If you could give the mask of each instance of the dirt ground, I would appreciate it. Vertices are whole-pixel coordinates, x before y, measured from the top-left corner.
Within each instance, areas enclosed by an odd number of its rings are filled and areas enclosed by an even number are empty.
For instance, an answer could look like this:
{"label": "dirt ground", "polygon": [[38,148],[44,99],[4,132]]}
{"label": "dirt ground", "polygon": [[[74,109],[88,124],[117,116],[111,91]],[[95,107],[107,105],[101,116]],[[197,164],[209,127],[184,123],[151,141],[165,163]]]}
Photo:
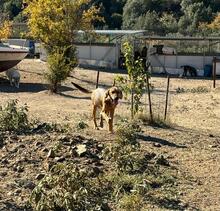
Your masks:
{"label": "dirt ground", "polygon": [[[220,210],[220,112],[220,82],[217,80],[217,89],[212,89],[212,80],[193,79],[171,78],[168,112],[169,120],[172,124],[171,128],[161,128],[148,126],[142,127],[143,134],[140,138],[140,141],[146,150],[165,154],[170,161],[172,166],[177,168],[180,179],[178,183],[178,192],[183,202],[189,205],[186,210],[210,210],[215,211]],[[20,104],[27,104],[31,118],[46,122],[66,123],[73,126],[81,120],[85,121],[90,127],[84,131],[85,135],[93,137],[101,140],[109,140],[112,138],[105,129],[98,131],[94,131],[92,127],[90,98],[88,94],[83,94],[72,86],[71,80],[89,89],[94,89],[96,80],[96,71],[79,68],[74,72],[62,86],[59,94],[55,95],[48,94],[47,87],[43,74],[46,69],[46,64],[37,60],[29,60],[22,61],[18,66],[21,74],[21,82],[19,90],[10,86],[6,78],[4,73],[0,73],[0,104],[3,105],[10,99],[18,99]],[[163,116],[166,88],[166,78],[162,77],[152,77],[150,81],[153,86],[152,97],[153,105],[153,109],[155,116]],[[4,166],[1,162],[0,169],[0,188],[6,190],[8,186],[9,180],[15,177],[21,177],[17,174],[11,175],[13,171],[5,176],[2,172],[6,171]],[[123,98],[116,111],[116,122],[119,117],[127,117],[130,115],[129,108],[129,102]],[[111,86],[115,74],[104,72],[100,72],[100,86]],[[144,112],[148,112],[148,100],[145,95],[143,98],[143,108]],[[155,208],[152,207],[148,210],[169,210],[169,207]],[[0,148],[0,155],[1,161],[6,154]],[[4,194],[0,192],[0,201],[5,203]],[[13,208],[8,208],[4,210],[13,210]]]}

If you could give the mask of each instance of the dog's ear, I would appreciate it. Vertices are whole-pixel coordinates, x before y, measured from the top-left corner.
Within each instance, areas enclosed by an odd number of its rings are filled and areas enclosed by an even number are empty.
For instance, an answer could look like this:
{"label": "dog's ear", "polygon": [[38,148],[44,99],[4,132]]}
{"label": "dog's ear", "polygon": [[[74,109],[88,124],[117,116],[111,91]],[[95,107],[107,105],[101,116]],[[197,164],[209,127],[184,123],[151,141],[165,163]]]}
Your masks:
{"label": "dog's ear", "polygon": [[116,83],[115,79],[114,79],[112,87],[113,86],[114,87]]}
{"label": "dog's ear", "polygon": [[123,94],[121,90],[119,90],[119,96],[118,96],[121,100],[123,98]]}
{"label": "dog's ear", "polygon": [[109,95],[109,88],[105,93],[105,98],[106,100]]}

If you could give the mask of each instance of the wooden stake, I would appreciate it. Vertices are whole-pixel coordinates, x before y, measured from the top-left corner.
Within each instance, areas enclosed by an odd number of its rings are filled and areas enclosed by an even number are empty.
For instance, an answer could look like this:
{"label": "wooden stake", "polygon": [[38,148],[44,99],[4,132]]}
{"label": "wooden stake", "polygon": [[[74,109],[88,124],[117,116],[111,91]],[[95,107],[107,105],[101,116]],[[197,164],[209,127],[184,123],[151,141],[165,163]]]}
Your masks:
{"label": "wooden stake", "polygon": [[164,120],[166,120],[167,112],[168,104],[169,90],[170,81],[170,77],[168,74],[167,80],[167,84],[166,97],[165,107]]}

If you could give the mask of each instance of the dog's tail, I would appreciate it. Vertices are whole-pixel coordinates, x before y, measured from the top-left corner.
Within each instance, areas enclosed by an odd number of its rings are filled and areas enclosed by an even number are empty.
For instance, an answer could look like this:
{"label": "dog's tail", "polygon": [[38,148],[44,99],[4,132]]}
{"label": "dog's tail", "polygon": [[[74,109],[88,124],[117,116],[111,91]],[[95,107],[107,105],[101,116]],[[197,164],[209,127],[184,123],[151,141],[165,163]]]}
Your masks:
{"label": "dog's tail", "polygon": [[71,82],[74,86],[82,92],[85,93],[91,93],[93,92],[89,90],[84,88],[77,84],[73,82]]}

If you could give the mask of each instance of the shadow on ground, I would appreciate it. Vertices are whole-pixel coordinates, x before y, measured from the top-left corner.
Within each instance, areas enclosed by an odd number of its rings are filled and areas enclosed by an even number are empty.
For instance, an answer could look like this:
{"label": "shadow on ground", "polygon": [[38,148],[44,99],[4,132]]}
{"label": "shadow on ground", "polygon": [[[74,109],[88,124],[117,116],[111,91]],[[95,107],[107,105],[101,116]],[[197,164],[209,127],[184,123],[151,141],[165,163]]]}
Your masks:
{"label": "shadow on ground", "polygon": [[0,210],[3,211],[30,211],[33,209],[22,207],[21,207],[17,205],[13,202],[8,201],[4,201],[6,202],[0,203]]}
{"label": "shadow on ground", "polygon": [[[20,83],[20,87],[19,88],[13,87],[15,86],[10,86],[10,84],[8,80],[3,78],[0,78],[0,92],[11,93],[15,93],[26,92],[35,93],[43,91],[48,90],[48,84],[36,83]],[[59,89],[60,92],[72,91],[76,89],[66,86],[61,86]]]}
{"label": "shadow on ground", "polygon": [[[166,198],[160,198],[149,196],[151,202],[152,202],[161,208],[168,210],[174,210],[183,211],[189,209],[189,208],[188,204],[185,204],[180,201],[181,200],[175,199],[171,199],[164,197]],[[190,207],[190,211],[191,210],[197,211],[200,210],[194,207]]]}
{"label": "shadow on ground", "polygon": [[184,145],[179,145],[171,142],[164,139],[158,138],[156,137],[146,136],[142,134],[139,134],[138,137],[139,140],[149,142],[161,144],[161,145],[166,146],[178,148],[188,148]]}

